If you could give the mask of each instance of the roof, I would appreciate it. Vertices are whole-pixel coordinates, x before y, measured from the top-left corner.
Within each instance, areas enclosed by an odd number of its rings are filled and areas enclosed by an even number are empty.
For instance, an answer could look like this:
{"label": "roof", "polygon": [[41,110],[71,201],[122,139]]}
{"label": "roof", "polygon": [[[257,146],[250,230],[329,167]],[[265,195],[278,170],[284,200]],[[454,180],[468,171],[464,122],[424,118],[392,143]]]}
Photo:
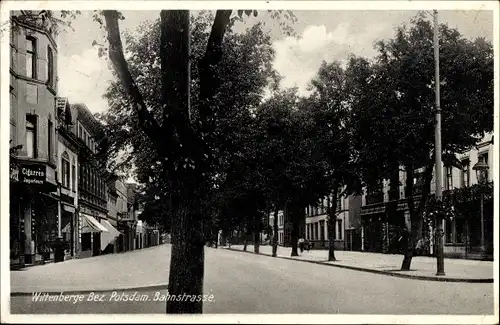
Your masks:
{"label": "roof", "polygon": [[102,125],[94,116],[90,111],[86,105],[82,103],[78,103],[70,105],[76,109],[78,115],[77,119],[86,127],[89,132],[91,132],[94,137],[97,137],[103,133]]}

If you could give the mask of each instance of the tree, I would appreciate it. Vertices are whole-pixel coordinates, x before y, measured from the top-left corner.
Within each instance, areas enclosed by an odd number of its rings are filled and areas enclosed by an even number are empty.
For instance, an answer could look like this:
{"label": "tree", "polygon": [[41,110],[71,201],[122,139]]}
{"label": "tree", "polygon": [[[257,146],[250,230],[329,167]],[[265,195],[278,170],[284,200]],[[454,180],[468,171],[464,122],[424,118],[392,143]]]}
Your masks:
{"label": "tree", "polygon": [[[112,109],[120,113],[114,117],[108,114],[108,129],[114,127],[115,133],[109,132],[115,154],[126,145],[131,145],[141,178],[149,184],[158,181],[162,189],[167,188],[172,215],[172,252],[169,289],[170,294],[200,294],[202,289],[203,269],[203,250],[207,221],[207,210],[213,211],[213,193],[226,163],[234,152],[232,138],[225,139],[237,125],[231,123],[261,99],[264,87],[278,75],[270,69],[273,53],[269,36],[257,25],[249,29],[245,35],[232,34],[230,29],[233,19],[230,11],[217,11],[214,19],[210,15],[194,19],[189,52],[187,43],[189,27],[189,18],[186,12],[162,11],[161,18],[152,32],[134,41],[133,37],[126,36],[131,56],[127,63],[124,55],[118,25],[121,15],[113,11],[104,11],[109,47],[108,52],[120,82],[113,85],[108,92]],[[201,302],[167,302],[167,312],[201,312]],[[187,58],[198,63],[189,70]]]}
{"label": "tree", "polygon": [[[368,188],[376,187],[381,178],[390,179],[392,174],[401,168],[406,172],[405,193],[411,220],[411,234],[401,270],[409,270],[415,245],[421,234],[423,221],[422,215],[429,196],[434,164],[434,92],[433,27],[422,15],[417,15],[408,26],[399,27],[394,38],[377,44],[379,55],[373,63],[363,60],[357,61],[359,75],[354,79],[351,104],[353,108],[350,129],[355,130],[352,142],[358,156],[359,165]],[[444,25],[439,25],[441,89],[443,161],[447,164],[453,163],[455,153],[469,149],[481,139],[485,132],[491,131],[493,126],[493,53],[491,44],[482,39],[468,40],[457,31]]]}
{"label": "tree", "polygon": [[[328,186],[325,180],[326,171],[322,156],[315,148],[314,140],[318,138],[310,134],[315,132],[313,120],[305,108],[307,102],[296,95],[296,88],[276,92],[273,96],[261,105],[256,112],[256,137],[254,142],[259,145],[258,154],[260,158],[258,164],[265,185],[264,190],[269,198],[274,201],[275,213],[275,227],[278,209],[283,208],[292,227],[291,241],[292,247],[292,256],[298,256],[297,245],[300,229],[305,220],[305,207],[312,204],[316,204],[319,198],[324,197],[328,191]],[[276,231],[272,250],[276,253]]]}
{"label": "tree", "polygon": [[361,190],[361,180],[356,168],[354,152],[350,146],[350,133],[348,127],[348,121],[350,109],[349,100],[349,89],[351,80],[357,76],[356,66],[354,57],[347,69],[343,69],[338,61],[327,64],[324,60],[316,76],[311,82],[313,93],[307,101],[306,107],[314,122],[314,130],[311,134],[314,140],[312,144],[317,152],[322,155],[321,159],[328,167],[325,175],[331,195],[331,206],[327,208],[328,220],[328,230],[329,246],[328,261],[335,261],[334,246],[336,236],[335,227],[338,212],[337,205],[338,199],[351,194],[359,194]]}

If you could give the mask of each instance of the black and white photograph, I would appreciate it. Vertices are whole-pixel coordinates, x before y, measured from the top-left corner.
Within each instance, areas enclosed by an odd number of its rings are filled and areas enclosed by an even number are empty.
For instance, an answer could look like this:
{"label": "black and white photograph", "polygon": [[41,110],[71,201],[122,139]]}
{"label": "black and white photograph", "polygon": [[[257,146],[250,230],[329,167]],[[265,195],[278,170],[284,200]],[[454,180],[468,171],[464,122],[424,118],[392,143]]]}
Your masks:
{"label": "black and white photograph", "polygon": [[[406,1],[243,1],[239,2],[189,1],[4,1],[1,5],[1,238],[2,322],[153,322],[282,323],[372,323],[493,324],[498,322],[498,144],[493,141],[499,122],[499,6],[498,2]],[[177,318],[187,314],[196,318]]]}

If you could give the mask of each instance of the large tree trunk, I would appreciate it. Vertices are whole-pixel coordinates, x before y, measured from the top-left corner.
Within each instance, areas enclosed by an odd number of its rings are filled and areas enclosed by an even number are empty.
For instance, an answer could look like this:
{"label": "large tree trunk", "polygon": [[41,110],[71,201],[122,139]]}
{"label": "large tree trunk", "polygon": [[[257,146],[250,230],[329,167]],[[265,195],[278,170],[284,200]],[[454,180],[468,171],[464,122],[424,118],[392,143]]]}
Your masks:
{"label": "large tree trunk", "polygon": [[[204,260],[204,241],[201,233],[202,225],[202,216],[200,211],[193,210],[193,207],[200,206],[195,202],[182,202],[182,205],[178,207],[176,214],[176,221],[172,225],[172,242],[168,293],[173,296],[180,296],[187,295],[198,296],[203,294]],[[202,313],[203,304],[195,299],[187,299],[187,301],[178,301],[174,299],[167,300],[166,313],[184,314],[189,313]]]}
{"label": "large tree trunk", "polygon": [[248,228],[245,228],[243,231],[244,235],[242,236],[244,236],[243,241],[244,241],[243,245],[244,243],[243,251],[245,252],[247,251],[248,239]]}
{"label": "large tree trunk", "polygon": [[287,209],[286,213],[287,213],[290,221],[291,218],[292,224],[291,241],[291,245],[292,249],[291,254],[292,257],[297,256],[299,256],[298,251],[299,228],[300,224],[300,219],[301,217],[305,217],[303,213],[302,212],[302,216],[300,212],[300,207],[293,204],[289,204],[288,207],[291,209]]}
{"label": "large tree trunk", "polygon": [[259,228],[260,220],[260,214],[258,213],[257,212],[254,218],[254,252],[255,254],[259,254],[260,242],[260,226]]}
{"label": "large tree trunk", "polygon": [[273,257],[277,257],[278,241],[278,218],[279,208],[278,204],[276,204],[274,213],[273,226],[273,238],[272,247],[272,255]]}
{"label": "large tree trunk", "polygon": [[414,165],[409,165],[405,166],[406,174],[406,187],[405,194],[410,215],[410,227],[411,227],[407,244],[404,248],[404,257],[401,268],[402,271],[409,271],[411,266],[412,257],[414,256],[415,247],[418,241],[421,236],[423,224],[423,213],[429,193],[429,189],[433,173],[433,161],[430,161],[424,172],[424,177],[423,188],[417,210],[415,209],[414,198]]}
{"label": "large tree trunk", "polygon": [[413,165],[405,166],[406,175],[405,194],[410,215],[411,227],[406,234],[410,234],[407,239],[407,243],[404,248],[404,257],[402,265],[400,270],[406,271],[410,270],[411,263],[415,247],[416,241],[418,237],[418,229],[416,221],[414,202],[413,192],[414,182],[414,169]]}
{"label": "large tree trunk", "polygon": [[[127,91],[141,128],[151,140],[160,157],[165,158],[162,162],[170,172],[168,176],[177,180],[170,179],[184,195],[179,196],[174,211],[175,219],[172,225],[172,254],[170,272],[169,294],[181,296],[188,293],[202,295],[203,283],[203,254],[204,244],[202,215],[194,211],[203,203],[201,199],[189,202],[190,198],[199,197],[199,193],[195,193],[197,188],[203,183],[210,168],[210,150],[202,139],[212,131],[213,119],[211,101],[218,87],[216,66],[222,59],[222,40],[230,20],[231,10],[218,10],[212,27],[204,57],[200,62],[200,94],[203,104],[200,111],[203,134],[199,137],[195,135],[190,124],[190,41],[189,10],[167,11],[163,10],[160,15],[161,21],[160,57],[162,81],[162,92],[163,122],[161,127],[145,104],[141,93],[133,79],[124,56],[118,21],[120,16],[116,10],[108,10],[103,12],[106,23],[107,38],[109,45],[109,57],[123,86]],[[167,303],[167,313],[202,313],[202,301],[169,301]],[[177,170],[175,163],[186,159],[194,161],[197,174],[196,181],[182,179],[182,172]],[[167,159],[173,156],[177,159]]]}
{"label": "large tree trunk", "polygon": [[337,198],[339,194],[337,185],[335,184],[333,189],[331,206],[328,212],[328,228],[327,226],[328,234],[329,245],[328,252],[328,261],[336,261],[335,252],[335,244],[336,234],[335,227],[336,223],[337,203]]}

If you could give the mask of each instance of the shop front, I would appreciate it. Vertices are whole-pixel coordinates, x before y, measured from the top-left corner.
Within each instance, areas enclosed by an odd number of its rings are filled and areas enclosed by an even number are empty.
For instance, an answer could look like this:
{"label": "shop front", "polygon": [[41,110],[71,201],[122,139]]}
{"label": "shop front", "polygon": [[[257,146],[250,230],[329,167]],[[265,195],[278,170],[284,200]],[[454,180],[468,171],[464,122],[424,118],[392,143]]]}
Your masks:
{"label": "shop front", "polygon": [[24,162],[20,162],[11,174],[10,183],[10,260],[11,268],[19,268],[29,265],[43,263],[53,258],[53,245],[58,234],[58,198],[51,193],[58,191],[55,182],[55,173],[53,168],[47,165]]}
{"label": "shop front", "polygon": [[361,213],[362,223],[362,250],[369,252],[383,252],[384,232],[383,226],[385,223],[386,212],[385,210],[385,206],[382,202],[382,204],[367,206],[362,207]]}
{"label": "shop front", "polygon": [[136,234],[137,230],[136,221],[130,220],[124,219],[126,220],[119,220],[117,225],[118,230],[120,233],[118,240],[119,247],[118,251],[121,252],[133,250],[136,248]]}
{"label": "shop front", "polygon": [[69,259],[76,258],[78,250],[78,231],[79,227],[78,223],[78,219],[76,216],[76,208],[72,205],[67,203],[61,202],[60,212],[61,214],[61,236],[66,245],[65,259]]}
{"label": "shop front", "polygon": [[93,256],[100,255],[101,249],[101,234],[109,232],[95,217],[89,214],[83,212],[79,212],[79,220],[81,228],[80,233],[80,245],[79,258],[84,258]]}
{"label": "shop front", "polygon": [[109,231],[101,233],[101,251],[104,252],[114,253],[115,249],[114,247],[116,242],[116,239],[122,234],[107,220],[102,219],[100,223],[103,227],[107,229]]}

